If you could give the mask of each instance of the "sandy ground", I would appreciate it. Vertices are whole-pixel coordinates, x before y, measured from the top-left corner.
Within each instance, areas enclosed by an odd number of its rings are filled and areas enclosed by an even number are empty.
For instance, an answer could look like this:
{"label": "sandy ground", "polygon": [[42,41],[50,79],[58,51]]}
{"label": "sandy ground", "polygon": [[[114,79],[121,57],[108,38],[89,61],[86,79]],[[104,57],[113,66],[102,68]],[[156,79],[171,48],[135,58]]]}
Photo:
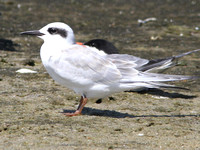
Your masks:
{"label": "sandy ground", "polygon": [[[39,149],[43,150],[50,149],[100,149],[119,149],[171,149],[178,150],[182,149],[189,150],[200,150],[200,80],[186,81],[175,83],[177,85],[191,90],[152,90],[140,92],[127,92],[117,93],[108,98],[103,99],[102,103],[97,103],[95,99],[90,99],[83,111],[83,115],[75,117],[66,117],[62,113],[75,110],[79,102],[80,96],[54,82],[44,69],[39,56],[39,51],[42,41],[36,38],[20,36],[19,33],[23,31],[38,29],[51,22],[60,21],[67,23],[74,29],[77,41],[85,42],[90,39],[99,38],[107,39],[115,44],[119,49],[121,53],[126,53],[149,59],[161,58],[200,48],[200,1],[196,0],[192,1],[182,0],[174,1],[170,0],[162,1],[142,1],[138,0],[130,1],[110,0],[94,1],[90,0],[72,1],[57,0],[59,1],[44,0],[42,4],[40,0],[30,1],[20,0],[16,1],[12,0],[0,0],[0,90],[0,149],[6,150],[21,149]],[[172,68],[165,72],[171,74],[200,75],[200,53],[196,53],[185,57],[179,61],[179,66]],[[24,74],[16,73],[17,70],[23,68],[30,69],[38,72],[34,74]],[[150,17],[154,17],[158,20],[145,23],[142,25],[138,25],[138,19],[145,19]]]}

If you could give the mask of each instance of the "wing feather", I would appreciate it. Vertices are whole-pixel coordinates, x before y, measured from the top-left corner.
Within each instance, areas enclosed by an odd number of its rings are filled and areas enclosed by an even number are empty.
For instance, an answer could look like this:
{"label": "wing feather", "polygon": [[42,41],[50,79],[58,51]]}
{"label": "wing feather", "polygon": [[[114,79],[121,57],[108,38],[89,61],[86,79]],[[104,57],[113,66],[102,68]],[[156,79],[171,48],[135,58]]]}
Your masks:
{"label": "wing feather", "polygon": [[95,51],[94,48],[90,48],[85,46],[79,46],[79,45],[62,51],[63,55],[58,60],[61,62],[58,62],[60,66],[62,64],[63,67],[57,67],[60,69],[57,71],[62,71],[63,77],[64,78],[66,78],[70,76],[73,80],[77,82],[92,83],[97,82],[95,83],[99,83],[106,84],[104,83],[110,84],[119,82],[122,76],[120,72],[117,68],[115,64],[108,60],[100,54],[98,52],[100,51]]}
{"label": "wing feather", "polygon": [[134,68],[137,68],[146,64],[149,63],[149,60],[140,58],[138,57],[126,54],[113,54],[109,55],[106,55],[106,58],[116,62],[116,64],[118,59],[120,62],[121,63],[123,61],[129,64],[132,64],[130,65]]}

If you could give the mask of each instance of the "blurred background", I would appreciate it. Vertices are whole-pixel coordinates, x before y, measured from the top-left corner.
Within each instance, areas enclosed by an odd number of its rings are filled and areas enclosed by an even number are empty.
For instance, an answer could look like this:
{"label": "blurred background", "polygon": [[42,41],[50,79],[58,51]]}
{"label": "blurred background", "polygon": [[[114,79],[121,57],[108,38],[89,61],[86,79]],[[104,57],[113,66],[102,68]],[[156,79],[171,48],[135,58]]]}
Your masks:
{"label": "blurred background", "polygon": [[[42,3],[38,0],[33,1],[29,0],[24,1],[20,0],[15,1],[9,0],[1,0],[0,4],[1,38],[5,39],[9,39],[22,46],[22,43],[16,39],[21,31],[28,30],[39,29],[49,23],[54,22],[64,22],[72,27],[76,35],[76,39],[80,41],[86,41],[90,39],[99,38],[107,39],[113,43],[119,48],[120,52],[127,52],[140,55],[142,51],[142,48],[146,49],[158,48],[173,49],[173,52],[178,52],[182,50],[188,50],[198,48],[199,38],[199,24],[200,12],[199,1],[195,0],[179,0],[175,1],[171,0],[158,1],[152,0],[124,0],[126,1],[116,0],[105,1],[103,0],[98,1],[82,0],[77,1],[75,0],[57,0],[59,1],[44,0]],[[155,50],[152,52],[149,50],[148,54],[142,53],[142,56],[149,56],[150,53],[155,53],[160,50]],[[18,50],[23,49],[24,45],[21,47],[16,49]],[[148,22],[144,20],[150,18]],[[140,53],[137,49],[141,48]],[[142,21],[145,23],[138,23]]]}

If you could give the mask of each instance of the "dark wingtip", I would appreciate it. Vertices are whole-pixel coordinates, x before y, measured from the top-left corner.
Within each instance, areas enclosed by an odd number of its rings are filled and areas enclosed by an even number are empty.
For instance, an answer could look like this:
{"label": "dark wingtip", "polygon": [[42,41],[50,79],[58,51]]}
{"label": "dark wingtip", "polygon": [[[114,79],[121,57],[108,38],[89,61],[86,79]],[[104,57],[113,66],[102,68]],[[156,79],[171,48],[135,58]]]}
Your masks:
{"label": "dark wingtip", "polygon": [[26,35],[25,32],[20,32],[19,35]]}

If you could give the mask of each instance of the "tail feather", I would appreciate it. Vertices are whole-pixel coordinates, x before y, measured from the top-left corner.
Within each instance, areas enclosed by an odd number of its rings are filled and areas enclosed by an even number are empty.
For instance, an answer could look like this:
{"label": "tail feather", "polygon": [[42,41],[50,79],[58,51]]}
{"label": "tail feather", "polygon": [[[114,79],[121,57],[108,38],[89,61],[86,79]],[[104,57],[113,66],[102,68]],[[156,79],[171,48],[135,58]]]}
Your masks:
{"label": "tail feather", "polygon": [[164,88],[169,89],[167,88],[172,89],[176,89],[189,90],[188,88],[185,88],[173,85],[169,84],[160,83],[159,81],[159,83],[151,82],[150,84],[154,85],[156,89],[157,88]]}
{"label": "tail feather", "polygon": [[126,83],[141,82],[166,82],[173,81],[184,80],[195,79],[200,78],[196,76],[192,76],[176,75],[160,74],[152,73],[144,72],[140,72],[137,76],[131,77],[129,75],[128,79],[127,77],[122,79],[121,82],[122,83]]}
{"label": "tail feather", "polygon": [[134,77],[132,80],[128,79],[122,79],[120,83],[121,83],[121,88],[125,90],[131,90],[136,91],[140,90],[139,91],[146,88],[157,88],[157,89],[161,88],[180,89],[185,90],[189,90],[185,88],[172,85],[163,83],[164,82],[175,81],[182,80],[186,80],[200,78],[195,76],[191,76],[173,75],[161,74],[149,73],[145,73],[145,74],[138,77]]}

